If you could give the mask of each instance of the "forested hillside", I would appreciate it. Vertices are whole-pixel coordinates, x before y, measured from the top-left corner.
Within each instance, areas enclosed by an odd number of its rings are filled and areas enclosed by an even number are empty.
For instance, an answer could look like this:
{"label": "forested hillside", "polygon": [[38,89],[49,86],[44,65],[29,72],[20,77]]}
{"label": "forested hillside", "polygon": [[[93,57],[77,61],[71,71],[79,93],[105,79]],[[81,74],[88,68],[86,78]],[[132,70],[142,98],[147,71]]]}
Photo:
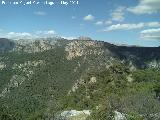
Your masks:
{"label": "forested hillside", "polygon": [[[54,38],[30,40],[17,40],[17,41],[5,39],[0,39],[0,120],[112,120],[117,118],[131,120],[160,120],[160,47],[147,47],[125,46],[117,46],[106,42],[89,40],[68,40],[60,38]],[[75,110],[73,115],[71,110]],[[85,110],[84,114],[81,113]]]}

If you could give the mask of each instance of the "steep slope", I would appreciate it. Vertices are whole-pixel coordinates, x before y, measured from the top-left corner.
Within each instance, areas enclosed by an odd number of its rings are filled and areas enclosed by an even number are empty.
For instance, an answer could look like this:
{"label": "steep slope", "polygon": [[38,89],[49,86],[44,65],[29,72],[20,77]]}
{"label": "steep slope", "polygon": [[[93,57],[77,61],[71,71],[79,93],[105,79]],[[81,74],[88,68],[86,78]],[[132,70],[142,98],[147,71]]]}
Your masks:
{"label": "steep slope", "polygon": [[[72,90],[69,94],[65,96],[63,102],[65,110],[75,109],[78,110],[91,110],[92,112],[90,117],[88,117],[88,120],[107,120],[116,119],[116,115],[117,111],[120,112],[120,116],[121,116],[118,120],[121,120],[121,118],[129,120],[145,120],[143,119],[152,120],[160,120],[160,103],[159,99],[160,95],[159,89],[160,85],[160,71],[153,69],[130,71],[128,67],[126,67],[122,64],[114,64],[114,65],[105,70],[91,72],[87,75],[83,77],[81,82],[79,82],[76,90]],[[122,116],[121,115],[122,112]]]}
{"label": "steep slope", "polygon": [[159,67],[159,62],[160,56],[159,51],[160,53],[160,48],[158,47],[143,47],[127,46],[129,47],[125,46],[115,46],[106,45],[106,47],[108,46],[109,50],[114,54],[120,59],[125,61],[129,63],[131,62],[136,66],[140,68],[153,67]]}
{"label": "steep slope", "polygon": [[[99,119],[100,116],[92,117],[98,114],[95,108],[100,105],[106,106],[105,103],[99,104],[106,100],[110,101],[110,96],[118,100],[117,96],[124,96],[133,92],[138,96],[140,96],[139,92],[142,92],[145,97],[145,93],[159,105],[157,99],[159,95],[159,88],[154,85],[159,85],[160,52],[160,48],[132,47],[118,46],[103,42],[90,40],[67,40],[59,38],[41,39],[29,41],[27,40],[11,41],[7,39],[2,40],[5,45],[1,44],[0,63],[0,117],[2,120],[9,119],[22,119],[26,120],[43,119],[52,119],[60,113],[64,111],[74,110],[90,110],[96,113],[91,115],[92,119]],[[117,107],[112,107],[111,114],[116,110],[127,114],[131,112],[131,109],[127,110],[122,105],[118,110]],[[149,68],[154,68],[155,72],[154,71],[140,70],[138,69],[146,69]],[[144,90],[153,91],[157,91],[152,94],[147,94]],[[151,75],[147,73],[154,73],[148,81],[146,75]],[[138,114],[142,114],[137,109],[137,108],[132,110]],[[137,90],[139,86],[143,88],[138,91],[134,90],[134,86]],[[137,106],[135,102],[131,107]],[[153,99],[153,95],[158,96]],[[126,100],[131,99],[123,97]],[[155,102],[153,102],[153,106],[155,106]],[[159,113],[155,109],[155,113]],[[100,108],[99,110],[105,112]],[[151,83],[153,78],[153,84]],[[142,87],[146,85],[148,87]],[[123,91],[129,91],[127,93]]]}

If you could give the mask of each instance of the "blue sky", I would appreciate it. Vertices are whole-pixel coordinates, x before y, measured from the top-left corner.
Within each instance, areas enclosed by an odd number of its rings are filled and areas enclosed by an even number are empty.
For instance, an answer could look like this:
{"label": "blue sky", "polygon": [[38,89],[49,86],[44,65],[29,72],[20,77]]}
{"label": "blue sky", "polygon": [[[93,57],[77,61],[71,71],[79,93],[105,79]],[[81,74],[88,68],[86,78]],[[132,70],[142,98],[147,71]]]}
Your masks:
{"label": "blue sky", "polygon": [[[72,4],[64,5],[60,4],[61,0],[49,0],[46,2],[53,1],[55,4],[51,6],[49,5],[40,4],[36,5],[32,3],[31,5],[23,5],[19,3],[18,5],[14,5],[13,6],[13,1],[20,2],[20,0],[10,0],[12,4],[8,4],[9,0],[0,0],[0,37],[17,38],[21,38],[44,37],[42,36],[49,37],[56,35],[61,36],[67,38],[74,38],[80,36],[88,36],[93,39],[105,41],[118,44],[124,44],[146,46],[160,46],[160,0],[78,0],[78,4]],[[46,0],[38,0],[42,3]],[[27,3],[27,0],[24,0],[23,3]],[[64,1],[69,2],[69,0],[62,0]],[[2,2],[7,4],[3,5],[2,6]]]}

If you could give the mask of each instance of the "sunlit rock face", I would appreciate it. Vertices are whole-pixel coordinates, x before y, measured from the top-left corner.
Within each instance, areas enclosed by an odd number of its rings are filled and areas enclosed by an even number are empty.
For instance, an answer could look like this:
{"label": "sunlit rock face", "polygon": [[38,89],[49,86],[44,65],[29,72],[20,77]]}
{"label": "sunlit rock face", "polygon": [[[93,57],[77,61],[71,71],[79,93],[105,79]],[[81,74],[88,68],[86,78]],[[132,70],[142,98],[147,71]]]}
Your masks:
{"label": "sunlit rock face", "polygon": [[117,111],[115,111],[115,113],[114,120],[127,120],[127,119],[124,114]]}
{"label": "sunlit rock face", "polygon": [[0,70],[4,70],[2,69],[6,68],[6,64],[4,62],[0,62]]}
{"label": "sunlit rock face", "polygon": [[153,60],[147,64],[149,68],[160,68],[160,61],[156,60]]}
{"label": "sunlit rock face", "polygon": [[[85,40],[87,41],[77,40],[75,41],[73,41],[68,44],[67,45],[65,49],[66,53],[67,51],[67,56],[66,56],[68,60],[75,59],[73,58],[79,57],[85,55],[93,54],[98,55],[104,54],[102,53],[105,52],[101,49],[99,48],[101,48],[103,44],[99,43],[101,42],[91,41],[89,41]],[[98,48],[100,49],[97,49]]]}
{"label": "sunlit rock face", "polygon": [[90,110],[76,111],[78,110],[72,110],[68,111],[64,111],[59,115],[58,115],[56,120],[86,120],[87,117],[90,116],[91,112]]}
{"label": "sunlit rock face", "polygon": [[56,45],[56,40],[46,39],[40,39],[36,40],[19,40],[14,42],[16,42],[16,46],[14,47],[13,51],[25,52],[29,53],[42,52],[47,50],[54,49],[55,43]]}

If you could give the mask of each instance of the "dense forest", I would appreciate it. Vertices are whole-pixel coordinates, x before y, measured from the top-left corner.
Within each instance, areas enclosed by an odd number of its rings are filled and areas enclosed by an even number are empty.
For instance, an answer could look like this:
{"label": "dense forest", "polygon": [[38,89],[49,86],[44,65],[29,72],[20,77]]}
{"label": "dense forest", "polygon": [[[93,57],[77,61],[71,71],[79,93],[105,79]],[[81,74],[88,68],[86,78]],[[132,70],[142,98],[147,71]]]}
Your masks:
{"label": "dense forest", "polygon": [[63,111],[75,110],[80,111],[87,110],[91,111],[91,114],[84,118],[87,120],[111,120],[115,119],[115,111],[117,111],[123,115],[126,120],[160,120],[160,47],[154,48],[119,46],[99,41],[86,40],[75,40],[71,41],[62,39],[63,40],[38,40],[25,44],[12,41],[5,39],[0,39],[0,51],[1,49],[0,58],[0,120],[85,120],[80,118],[67,118],[59,116]]}

